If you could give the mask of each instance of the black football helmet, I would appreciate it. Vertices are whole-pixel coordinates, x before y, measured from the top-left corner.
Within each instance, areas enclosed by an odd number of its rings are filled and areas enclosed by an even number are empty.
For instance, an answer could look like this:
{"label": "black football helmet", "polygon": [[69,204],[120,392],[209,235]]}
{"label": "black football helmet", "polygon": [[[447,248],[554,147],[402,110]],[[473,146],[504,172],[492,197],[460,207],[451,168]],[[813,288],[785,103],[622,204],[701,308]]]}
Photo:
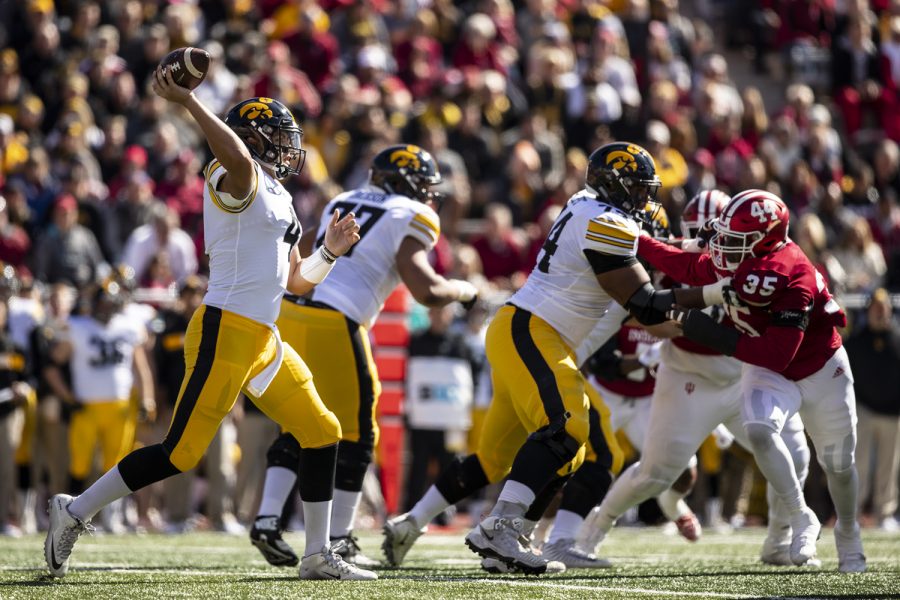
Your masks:
{"label": "black football helmet", "polygon": [[442,182],[437,163],[429,152],[416,145],[393,145],[379,152],[373,159],[370,174],[370,183],[390,193],[402,195],[424,202],[436,199],[434,194],[427,189]]}
{"label": "black football helmet", "polygon": [[91,309],[91,314],[96,321],[104,324],[108,323],[113,317],[124,309],[126,302],[125,294],[120,285],[114,281],[110,281],[97,286],[92,298]]}
{"label": "black football helmet", "polygon": [[602,200],[636,217],[640,218],[645,205],[654,199],[661,184],[657,175],[653,158],[644,148],[635,144],[620,142],[615,142],[602,146],[590,155],[585,181],[587,189],[596,194]]}
{"label": "black football helmet", "polygon": [[248,148],[253,158],[273,169],[278,179],[284,179],[290,175],[300,174],[306,159],[306,151],[301,148],[302,130],[287,107],[279,101],[265,97],[256,97],[242,101],[230,109],[223,121],[238,135]]}
{"label": "black football helmet", "polygon": [[663,240],[668,240],[671,236],[671,230],[669,218],[666,210],[661,204],[654,202],[647,202],[641,214],[641,224],[643,229],[652,237]]}

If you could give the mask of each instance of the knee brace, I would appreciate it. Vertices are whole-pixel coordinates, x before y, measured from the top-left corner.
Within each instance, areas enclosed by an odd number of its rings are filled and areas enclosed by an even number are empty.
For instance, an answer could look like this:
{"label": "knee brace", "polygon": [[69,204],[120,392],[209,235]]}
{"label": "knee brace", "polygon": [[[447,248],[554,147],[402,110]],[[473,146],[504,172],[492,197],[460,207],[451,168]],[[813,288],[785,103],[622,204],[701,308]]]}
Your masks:
{"label": "knee brace", "polygon": [[[119,462],[118,468],[124,482],[133,493],[146,486],[182,472],[171,460],[169,455],[162,444],[155,444],[134,450]],[[188,468],[193,468],[194,464]]]}
{"label": "knee brace", "polygon": [[290,433],[285,432],[280,434],[272,444],[267,452],[267,467],[283,467],[296,473],[299,469],[300,457],[300,445],[296,438]]}
{"label": "knee brace", "polygon": [[366,471],[373,458],[373,450],[370,444],[342,440],[338,446],[335,488],[347,491],[361,491]]}
{"label": "knee brace", "polygon": [[299,466],[297,483],[301,498],[305,502],[319,502],[332,500],[334,487],[337,452],[337,446],[333,444],[320,448],[300,448],[298,443],[298,460]]}
{"label": "knee brace", "polygon": [[575,513],[585,518],[594,507],[601,502],[612,484],[613,479],[611,473],[600,465],[592,462],[585,462],[571,478],[564,489],[560,509]]}
{"label": "knee brace", "polygon": [[463,459],[457,458],[446,467],[439,476],[435,484],[436,487],[441,494],[450,504],[454,504],[478,491],[489,484],[488,478],[478,458],[474,453]]}
{"label": "knee brace", "polygon": [[547,425],[533,432],[528,438],[529,441],[536,442],[545,445],[560,461],[561,466],[575,458],[582,444],[570,435],[566,430],[566,422],[570,417],[569,413],[566,413],[554,419]]}

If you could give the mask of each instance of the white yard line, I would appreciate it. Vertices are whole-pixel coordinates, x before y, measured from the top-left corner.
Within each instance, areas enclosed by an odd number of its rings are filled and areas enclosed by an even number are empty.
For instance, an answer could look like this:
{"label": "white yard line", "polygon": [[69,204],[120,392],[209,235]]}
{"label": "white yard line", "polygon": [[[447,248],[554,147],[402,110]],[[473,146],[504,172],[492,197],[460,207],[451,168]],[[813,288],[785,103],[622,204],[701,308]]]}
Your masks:
{"label": "white yard line", "polygon": [[506,580],[480,579],[471,583],[483,583],[495,585],[504,585],[526,587],[538,587],[578,591],[589,591],[598,593],[605,592],[617,592],[629,594],[641,594],[654,596],[697,597],[743,599],[753,598],[756,596],[697,591],[675,591],[655,589],[624,587],[595,586],[555,583],[550,581],[544,582],[537,582]]}

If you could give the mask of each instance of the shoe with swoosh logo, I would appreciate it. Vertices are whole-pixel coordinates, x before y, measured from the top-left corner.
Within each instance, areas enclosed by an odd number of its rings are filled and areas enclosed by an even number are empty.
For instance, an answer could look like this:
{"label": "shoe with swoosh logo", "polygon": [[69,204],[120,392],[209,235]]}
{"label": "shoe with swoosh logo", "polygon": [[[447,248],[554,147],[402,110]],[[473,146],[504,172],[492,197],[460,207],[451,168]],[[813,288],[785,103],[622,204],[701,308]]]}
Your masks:
{"label": "shoe with swoosh logo", "polygon": [[45,558],[51,575],[60,578],[65,576],[68,571],[70,554],[76,541],[83,533],[92,529],[89,524],[82,521],[69,513],[68,507],[75,498],[65,494],[56,494],[49,500],[49,528],[45,544]]}
{"label": "shoe with swoosh logo", "polygon": [[311,580],[342,580],[365,581],[377,580],[378,576],[375,572],[363,569],[344,561],[335,550],[326,546],[318,553],[311,554],[302,558],[300,565],[299,574],[300,579]]}

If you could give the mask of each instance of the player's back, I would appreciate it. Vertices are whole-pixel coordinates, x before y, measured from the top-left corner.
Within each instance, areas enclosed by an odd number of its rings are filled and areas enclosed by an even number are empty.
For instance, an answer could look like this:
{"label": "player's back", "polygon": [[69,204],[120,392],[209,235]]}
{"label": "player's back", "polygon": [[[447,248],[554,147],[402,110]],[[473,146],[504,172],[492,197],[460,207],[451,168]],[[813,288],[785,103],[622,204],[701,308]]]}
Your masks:
{"label": "player's back", "polygon": [[70,318],[68,335],[73,349],[71,361],[73,392],[79,401],[100,401],[123,400],[129,398],[134,381],[133,370],[133,359],[135,347],[144,342],[146,335],[143,325],[133,322],[121,314],[113,317],[108,323],[104,324],[91,317],[79,316]]}
{"label": "player's back", "polygon": [[280,311],[281,301],[288,280],[291,248],[300,236],[300,226],[293,209],[291,196],[279,182],[254,163],[256,173],[255,187],[245,199],[235,199],[216,188],[219,180],[227,171],[215,159],[205,169],[206,185],[204,191],[204,230],[206,251],[209,256],[210,277],[204,303],[230,311],[264,324],[273,325]]}
{"label": "player's back", "polygon": [[611,299],[598,283],[587,253],[594,252],[607,255],[634,256],[640,228],[634,220],[621,210],[602,202],[589,192],[581,192],[571,198],[552,226],[536,264],[524,286],[512,296],[510,302],[537,315],[555,328],[573,349],[577,348],[594,327],[596,321],[604,315]]}
{"label": "player's back", "polygon": [[846,317],[828,290],[824,279],[797,245],[789,241],[780,248],[760,257],[750,257],[741,262],[732,279],[732,285],[746,306],[739,309],[729,306],[729,315],[740,330],[751,335],[761,335],[769,325],[800,326],[805,322],[805,333],[799,348],[783,375],[793,380],[802,379],[818,371],[841,345],[841,338],[836,328],[846,326]]}
{"label": "player's back", "polygon": [[370,326],[380,311],[386,299],[400,282],[396,259],[397,253],[404,238],[410,236],[418,240],[430,251],[440,235],[440,223],[437,214],[427,205],[402,195],[390,194],[376,187],[367,186],[340,194],[326,206],[318,233],[317,247],[322,243],[328,216],[337,208],[342,214],[353,211],[360,226],[360,239],[335,265],[328,277],[313,291],[313,300],[327,304],[361,325]]}

